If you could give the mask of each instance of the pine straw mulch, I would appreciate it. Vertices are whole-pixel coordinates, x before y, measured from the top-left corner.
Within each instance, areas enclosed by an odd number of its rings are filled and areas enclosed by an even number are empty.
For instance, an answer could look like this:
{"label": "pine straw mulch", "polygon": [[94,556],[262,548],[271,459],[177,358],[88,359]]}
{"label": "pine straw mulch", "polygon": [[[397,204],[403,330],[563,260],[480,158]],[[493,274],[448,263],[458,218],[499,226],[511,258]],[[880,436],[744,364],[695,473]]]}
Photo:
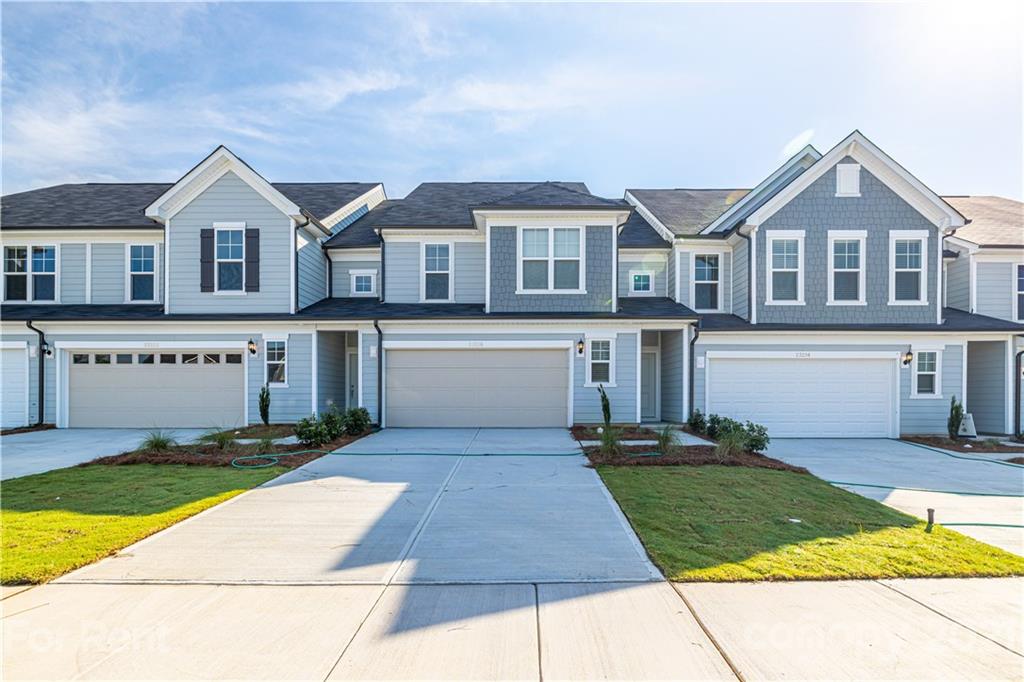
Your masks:
{"label": "pine straw mulch", "polygon": [[[619,436],[620,440],[654,440],[657,435],[655,431],[647,428],[643,428],[633,425],[612,425],[620,430]],[[571,432],[574,438],[579,441],[588,440],[601,440],[601,435],[598,431],[599,426],[575,425],[571,428]]]}
{"label": "pine straw mulch", "polygon": [[[138,450],[117,455],[102,457],[78,466],[98,464],[113,465],[148,464],[175,464],[219,467],[230,466],[235,457],[263,454],[280,454],[310,450],[316,450],[325,452],[312,452],[280,458],[277,465],[288,468],[296,468],[321,457],[328,452],[335,450],[357,440],[363,436],[344,436],[316,448],[312,448],[301,444],[275,445],[269,453],[262,452],[259,445],[242,445],[238,444],[221,449],[211,444],[194,444],[175,446],[164,451]],[[264,460],[248,460],[249,465],[264,463]]]}
{"label": "pine straw mulch", "polygon": [[613,466],[693,466],[714,465],[761,468],[799,473],[809,473],[806,469],[788,464],[782,461],[757,453],[748,451],[726,457],[722,457],[715,453],[715,446],[695,445],[680,445],[672,447],[668,455],[642,456],[655,451],[649,446],[625,446],[621,448],[621,453],[616,455],[604,454],[599,446],[592,446],[584,448],[592,466],[608,465]]}
{"label": "pine straw mulch", "polygon": [[927,446],[959,452],[974,454],[993,453],[1016,453],[1024,456],[1024,447],[1009,445],[995,439],[978,438],[974,439],[960,439],[954,440],[941,436],[904,436],[902,440]]}

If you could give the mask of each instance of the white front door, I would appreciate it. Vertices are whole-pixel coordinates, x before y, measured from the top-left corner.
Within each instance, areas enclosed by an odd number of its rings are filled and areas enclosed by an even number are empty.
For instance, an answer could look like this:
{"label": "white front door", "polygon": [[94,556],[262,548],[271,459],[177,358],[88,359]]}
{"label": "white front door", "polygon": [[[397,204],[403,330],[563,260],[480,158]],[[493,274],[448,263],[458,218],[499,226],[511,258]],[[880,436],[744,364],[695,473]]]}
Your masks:
{"label": "white front door", "polygon": [[659,420],[658,399],[658,353],[649,351],[643,351],[641,367],[641,416],[643,421],[655,421]]}

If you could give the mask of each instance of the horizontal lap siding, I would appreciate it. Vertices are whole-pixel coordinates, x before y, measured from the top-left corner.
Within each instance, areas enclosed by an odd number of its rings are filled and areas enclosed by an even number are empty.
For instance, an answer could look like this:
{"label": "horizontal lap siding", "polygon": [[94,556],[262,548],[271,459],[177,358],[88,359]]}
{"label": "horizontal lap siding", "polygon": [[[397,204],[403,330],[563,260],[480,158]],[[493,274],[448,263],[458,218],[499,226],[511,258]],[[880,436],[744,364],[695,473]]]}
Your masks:
{"label": "horizontal lap siding", "polygon": [[350,274],[351,270],[374,270],[377,274],[377,285],[379,290],[380,282],[380,261],[376,260],[358,261],[336,261],[332,262],[332,297],[343,298],[352,297],[352,288]]}
{"label": "horizontal lap siding", "polygon": [[[270,419],[271,423],[290,423],[313,414],[312,381],[312,334],[306,333],[288,334],[286,350],[287,356],[287,387],[270,387],[271,400]],[[261,338],[259,353],[249,359],[249,381],[248,385],[250,410],[249,415],[249,423],[258,423],[260,419],[258,408],[258,393],[265,381],[265,353],[266,343]]]}
{"label": "horizontal lap siding", "polygon": [[962,255],[946,266],[947,279],[946,283],[947,291],[946,306],[970,312],[969,271],[970,273],[969,256]]}
{"label": "horizontal lap siding", "polygon": [[623,297],[632,295],[630,271],[649,271],[654,273],[653,282],[653,296],[662,297],[671,295],[668,291],[666,264],[663,252],[653,252],[642,257],[631,253],[628,259],[620,254],[618,266],[618,296]]}
{"label": "horizontal lap siding", "polygon": [[684,334],[680,331],[662,331],[661,336],[661,407],[663,420],[681,422],[686,418],[683,412],[683,392],[685,388],[683,384],[684,356]]}
{"label": "horizontal lap siding", "polygon": [[92,256],[91,277],[92,275],[91,304],[123,304],[125,300],[125,245],[121,243],[96,243],[91,246]]}
{"label": "horizontal lap siding", "polygon": [[485,245],[483,241],[475,242],[461,241],[454,244],[455,254],[454,262],[455,274],[455,302],[460,303],[483,303],[485,298]]}
{"label": "horizontal lap siding", "polygon": [[302,230],[297,232],[299,300],[299,308],[304,308],[327,297],[326,262],[326,257],[318,240]]}
{"label": "horizontal lap siding", "polygon": [[1014,318],[1013,305],[1015,301],[1013,295],[1016,284],[1014,276],[1014,263],[1004,263],[978,262],[976,266],[976,284],[977,288],[976,303],[977,308],[976,313],[1009,320]]}
{"label": "horizontal lap siding", "polygon": [[342,411],[345,406],[346,384],[345,376],[346,362],[345,332],[317,332],[318,348],[317,352],[318,402],[318,411],[323,412],[327,411],[333,406]]}
{"label": "horizontal lap siding", "polygon": [[86,244],[61,244],[60,249],[60,304],[79,304],[86,303]]}
{"label": "horizontal lap siding", "polygon": [[979,433],[1000,434],[1005,433],[1006,395],[1006,382],[1011,373],[1006,366],[1006,342],[970,342],[968,346],[968,370],[967,411],[972,414],[976,429]]}
{"label": "horizontal lap siding", "polygon": [[398,303],[415,303],[420,301],[420,244],[416,242],[387,242],[384,246],[385,275],[386,279],[385,294],[387,302]]}
{"label": "horizontal lap siding", "polygon": [[747,241],[742,240],[734,246],[732,254],[733,258],[732,265],[732,313],[746,319],[749,314],[748,304],[749,268],[748,261],[749,249]]}

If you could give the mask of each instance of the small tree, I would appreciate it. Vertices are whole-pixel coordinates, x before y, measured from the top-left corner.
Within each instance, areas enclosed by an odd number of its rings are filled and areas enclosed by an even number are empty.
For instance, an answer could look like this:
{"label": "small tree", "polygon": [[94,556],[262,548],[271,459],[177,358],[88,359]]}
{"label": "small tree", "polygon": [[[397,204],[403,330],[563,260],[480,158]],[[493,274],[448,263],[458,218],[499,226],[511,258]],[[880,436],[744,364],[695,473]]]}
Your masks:
{"label": "small tree", "polygon": [[269,416],[271,400],[271,396],[268,386],[264,385],[260,390],[258,398],[258,406],[261,419],[264,425],[269,425]]}
{"label": "small tree", "polygon": [[955,440],[959,437],[959,432],[964,416],[963,404],[961,403],[954,394],[951,399],[949,415],[947,423],[947,427],[949,438]]}
{"label": "small tree", "polygon": [[610,401],[602,385],[598,385],[598,389],[600,398],[602,414],[605,427],[611,426],[611,410]]}

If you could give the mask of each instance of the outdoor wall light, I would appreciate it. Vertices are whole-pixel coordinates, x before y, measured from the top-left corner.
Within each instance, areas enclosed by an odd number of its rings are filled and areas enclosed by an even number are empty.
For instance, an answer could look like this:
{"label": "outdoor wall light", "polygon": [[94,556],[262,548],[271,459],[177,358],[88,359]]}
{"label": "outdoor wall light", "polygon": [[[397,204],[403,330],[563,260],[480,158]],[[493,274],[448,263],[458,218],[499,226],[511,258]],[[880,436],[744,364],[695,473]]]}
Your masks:
{"label": "outdoor wall light", "polygon": [[902,357],[903,366],[909,366],[913,359],[913,355],[912,351],[908,350]]}
{"label": "outdoor wall light", "polygon": [[40,344],[40,349],[44,357],[50,357],[53,355],[53,351],[51,345],[45,341]]}
{"label": "outdoor wall light", "polygon": [[585,342],[582,337],[576,344],[577,355],[583,355],[585,350]]}
{"label": "outdoor wall light", "polygon": [[257,344],[251,337],[247,344],[247,348],[250,355],[254,356],[257,354],[258,348]]}

